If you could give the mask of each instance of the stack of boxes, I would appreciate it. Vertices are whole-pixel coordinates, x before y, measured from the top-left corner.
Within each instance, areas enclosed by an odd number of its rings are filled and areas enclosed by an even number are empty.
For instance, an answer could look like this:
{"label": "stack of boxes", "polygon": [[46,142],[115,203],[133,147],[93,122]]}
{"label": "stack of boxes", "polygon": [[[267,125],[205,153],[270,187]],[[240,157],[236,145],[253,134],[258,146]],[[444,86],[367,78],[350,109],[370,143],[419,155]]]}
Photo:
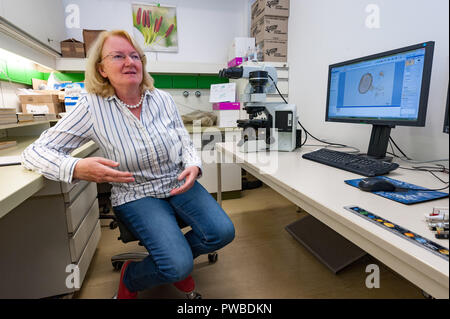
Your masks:
{"label": "stack of boxes", "polygon": [[289,0],[257,0],[252,4],[251,15],[251,36],[255,38],[258,55],[258,60],[262,61],[281,62],[287,62],[288,21],[289,13]]}
{"label": "stack of boxes", "polygon": [[59,113],[63,112],[63,106],[60,100],[58,91],[45,91],[42,90],[38,91],[32,91],[32,94],[20,94],[19,99],[21,103],[22,112],[25,114],[34,114],[34,120],[38,120],[42,118],[37,115],[44,115],[43,118],[45,120],[56,119],[56,117]]}
{"label": "stack of boxes", "polygon": [[84,43],[77,40],[73,38],[68,39],[60,42],[61,49],[61,53],[63,58],[82,58],[87,57],[90,48],[94,43],[97,38],[101,32],[106,30],[89,30],[83,29],[83,37]]}
{"label": "stack of boxes", "polygon": [[84,58],[85,56],[85,52],[84,43],[80,42],[73,38],[72,38],[60,42],[61,50],[62,57],[67,58]]}

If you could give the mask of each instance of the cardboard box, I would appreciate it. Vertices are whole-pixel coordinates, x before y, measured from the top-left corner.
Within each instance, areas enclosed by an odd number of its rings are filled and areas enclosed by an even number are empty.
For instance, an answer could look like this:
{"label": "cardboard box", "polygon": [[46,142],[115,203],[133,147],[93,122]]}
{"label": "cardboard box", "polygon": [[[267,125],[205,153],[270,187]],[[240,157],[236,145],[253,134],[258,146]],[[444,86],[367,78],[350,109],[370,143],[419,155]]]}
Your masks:
{"label": "cardboard box", "polygon": [[45,80],[38,79],[32,78],[32,89],[35,90],[40,90],[42,88],[47,88],[47,81]]}
{"label": "cardboard box", "polygon": [[256,0],[253,4],[251,10],[251,14],[252,24],[258,21],[261,15],[271,16],[275,16],[288,17],[289,15],[289,0]]}
{"label": "cardboard box", "polygon": [[63,112],[62,106],[59,100],[58,94],[29,94],[27,95],[19,95],[19,99],[21,103],[22,112],[28,114],[57,114]]}
{"label": "cardboard box", "polygon": [[85,49],[86,56],[88,56],[89,52],[89,50],[97,38],[99,34],[106,30],[91,30],[83,29],[83,38]]}
{"label": "cardboard box", "polygon": [[72,38],[70,39],[64,40],[60,42],[61,47],[61,51],[62,57],[69,58],[84,58],[85,56],[85,52],[84,43],[83,43]]}
{"label": "cardboard box", "polygon": [[288,17],[263,16],[251,27],[251,36],[256,38],[256,43],[266,40],[287,41],[288,39]]}
{"label": "cardboard box", "polygon": [[287,62],[287,41],[266,40],[257,44],[258,58],[259,61],[282,62]]}

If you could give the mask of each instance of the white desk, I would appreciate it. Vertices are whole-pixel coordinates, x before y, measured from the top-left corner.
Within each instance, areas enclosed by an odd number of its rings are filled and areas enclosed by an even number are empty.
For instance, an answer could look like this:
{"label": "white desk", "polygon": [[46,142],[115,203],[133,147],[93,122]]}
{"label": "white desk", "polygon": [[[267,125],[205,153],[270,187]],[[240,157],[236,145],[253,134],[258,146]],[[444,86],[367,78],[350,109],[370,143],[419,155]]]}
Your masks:
{"label": "white desk", "polygon": [[[431,295],[436,298],[449,298],[449,262],[425,249],[398,236],[344,209],[344,206],[356,205],[435,242],[448,249],[450,241],[436,239],[433,232],[428,228],[423,215],[435,207],[448,207],[449,202],[448,198],[408,206],[373,194],[361,191],[344,183],[348,179],[361,178],[361,176],[301,158],[301,154],[315,150],[320,147],[304,147],[293,152],[274,152],[242,153],[234,143],[218,143],[216,146],[218,158],[218,174],[220,174],[220,163],[236,163],[263,182],[347,239]],[[389,177],[425,187],[436,188],[443,187],[430,173],[397,169],[389,174]],[[221,204],[220,185],[221,179],[218,177],[218,200]]]}
{"label": "white desk", "polygon": [[[81,285],[100,239],[100,222],[98,218],[99,211],[97,198],[97,187],[95,183],[81,182],[77,186],[48,180],[38,173],[27,170],[20,165],[0,167],[0,254],[2,261],[0,265],[0,298],[39,298],[75,292],[77,287],[66,284],[67,273],[66,268],[70,263],[78,268]],[[24,148],[34,141],[38,136],[14,136],[18,143],[16,147],[0,151],[0,156],[19,156]],[[71,156],[80,157],[93,156],[98,147],[94,142],[90,141],[72,152]]]}
{"label": "white desk", "polygon": [[[14,208],[45,187],[46,183],[50,183],[41,174],[27,170],[20,165],[0,167],[0,219]],[[23,137],[14,137],[18,142],[17,146],[12,148],[0,151],[0,156],[17,156],[21,154],[23,150],[37,138],[36,136],[27,136]],[[90,141],[77,149],[70,155],[82,158],[98,149],[98,147],[94,142]]]}

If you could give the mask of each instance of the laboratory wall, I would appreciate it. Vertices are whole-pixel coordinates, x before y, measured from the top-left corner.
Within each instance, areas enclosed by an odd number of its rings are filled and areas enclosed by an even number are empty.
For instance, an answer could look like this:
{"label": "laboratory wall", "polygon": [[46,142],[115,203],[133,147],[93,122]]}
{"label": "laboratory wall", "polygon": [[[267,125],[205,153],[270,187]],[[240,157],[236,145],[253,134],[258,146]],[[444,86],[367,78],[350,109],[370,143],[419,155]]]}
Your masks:
{"label": "laboratory wall", "polygon": [[435,41],[435,48],[427,116],[425,127],[405,127],[397,126],[390,134],[408,156],[422,160],[449,158],[449,135],[442,133],[445,107],[449,77],[449,0],[434,0],[430,1],[418,0],[290,0],[288,59],[290,67],[289,82],[290,102],[297,104],[301,123],[315,136],[331,141],[355,146],[366,152],[371,131],[371,125],[325,122],[325,112],[328,69],[327,65],[427,41]]}
{"label": "laboratory wall", "polygon": [[[177,53],[146,53],[151,61],[161,61],[205,63],[227,63],[227,50],[234,37],[248,36],[249,9],[247,0],[183,0],[164,0],[160,5],[167,5],[176,6],[178,30],[178,41],[179,47]],[[141,3],[156,4],[156,1],[106,0],[63,0],[65,9],[70,4],[78,5],[80,16],[80,28],[66,28],[66,34],[68,38],[75,38],[83,42],[82,29],[106,30],[119,29],[124,29],[132,34],[133,27],[132,22],[131,3]]]}

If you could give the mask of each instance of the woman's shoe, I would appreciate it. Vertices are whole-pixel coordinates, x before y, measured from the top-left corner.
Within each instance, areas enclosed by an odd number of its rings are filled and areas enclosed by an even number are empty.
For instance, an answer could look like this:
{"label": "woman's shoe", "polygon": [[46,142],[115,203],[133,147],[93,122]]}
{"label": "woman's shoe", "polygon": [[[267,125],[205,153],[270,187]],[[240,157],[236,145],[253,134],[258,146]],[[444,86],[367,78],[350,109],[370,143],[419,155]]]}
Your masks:
{"label": "woman's shoe", "polygon": [[191,275],[188,276],[188,277],[183,280],[179,281],[174,283],[174,286],[178,289],[183,292],[188,293],[194,290],[195,288],[195,283]]}
{"label": "woman's shoe", "polygon": [[183,280],[174,283],[174,286],[181,291],[185,293],[187,298],[190,299],[200,299],[202,298],[200,294],[194,291],[195,287],[195,283],[191,275],[188,276],[188,277]]}
{"label": "woman's shoe", "polygon": [[123,277],[127,267],[131,262],[130,260],[124,263],[122,267],[117,296],[117,299],[137,299],[137,292],[130,292],[123,282]]}

